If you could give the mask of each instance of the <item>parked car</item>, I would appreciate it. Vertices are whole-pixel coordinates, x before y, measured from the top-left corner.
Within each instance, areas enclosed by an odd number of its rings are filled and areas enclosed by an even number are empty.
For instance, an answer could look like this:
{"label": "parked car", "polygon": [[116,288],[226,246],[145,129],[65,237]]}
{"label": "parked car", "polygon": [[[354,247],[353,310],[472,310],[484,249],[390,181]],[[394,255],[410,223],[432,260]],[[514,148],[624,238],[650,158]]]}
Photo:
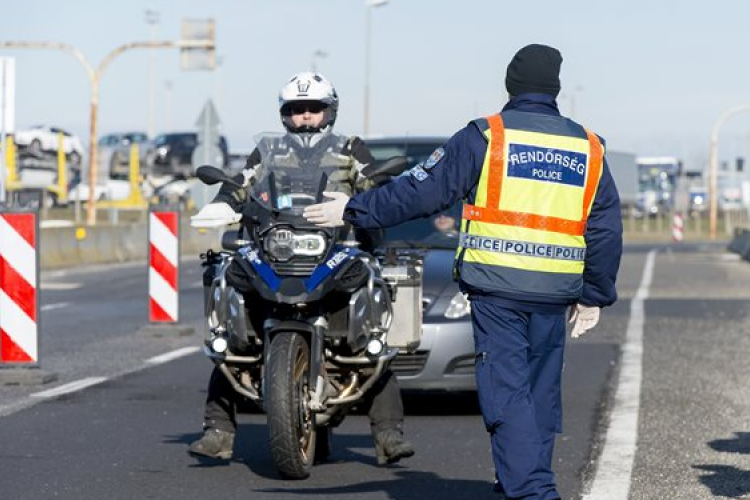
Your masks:
{"label": "parked car", "polygon": [[[126,199],[130,193],[130,182],[126,180],[110,179],[105,179],[103,183],[96,186],[94,192],[95,196],[98,201],[105,201],[103,200],[116,201]],[[68,184],[68,201],[71,202],[79,201],[84,203],[89,201],[89,194],[90,192],[89,185],[82,177],[80,171],[75,171]]]}
{"label": "parked car", "polygon": [[[197,132],[184,132],[180,133],[168,133],[157,136],[148,146],[147,163],[154,174],[182,174],[186,176],[192,176],[195,168],[192,164],[192,155],[198,144]],[[219,147],[222,156],[216,159],[214,165],[226,168],[229,164],[229,154],[227,141],[225,137],[221,135]]]}
{"label": "parked car", "polygon": [[148,150],[147,144],[148,142],[148,135],[143,132],[133,131],[135,132],[110,133],[99,138],[98,145],[100,158],[106,160],[109,167],[109,174],[111,178],[118,179],[127,179],[129,175],[129,166],[131,146],[134,144],[139,144],[139,155],[140,165],[144,167]]}
{"label": "parked car", "polygon": [[71,133],[58,127],[47,125],[38,125],[23,129],[17,130],[14,135],[14,141],[20,150],[25,150],[34,156],[41,157],[45,152],[58,153],[59,134],[62,133],[63,141],[63,151],[65,152],[68,162],[73,166],[80,166],[84,153],[84,148],[79,138]]}
{"label": "parked car", "polygon": [[[475,391],[475,356],[469,304],[452,278],[453,262],[458,242],[461,207],[460,203],[450,209],[430,217],[410,221],[386,230],[380,248],[394,248],[401,252],[415,253],[423,257],[423,335],[419,345],[413,353],[400,353],[391,365],[399,380],[400,386],[406,390],[433,391]],[[402,155],[407,157],[411,167],[424,160],[448,139],[443,137],[390,137],[386,138],[370,139],[365,141],[375,158],[380,160]]]}
{"label": "parked car", "polygon": [[366,139],[365,142],[373,155],[377,160],[386,159],[395,156],[406,156],[410,168],[429,157],[429,155],[446,142],[448,138],[444,137],[385,137]]}

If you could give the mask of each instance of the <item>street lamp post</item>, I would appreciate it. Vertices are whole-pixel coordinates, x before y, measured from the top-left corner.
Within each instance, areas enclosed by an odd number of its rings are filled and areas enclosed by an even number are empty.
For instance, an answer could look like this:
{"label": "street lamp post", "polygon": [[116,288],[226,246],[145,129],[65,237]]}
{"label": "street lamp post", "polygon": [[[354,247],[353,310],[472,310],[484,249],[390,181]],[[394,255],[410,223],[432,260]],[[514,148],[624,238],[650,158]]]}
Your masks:
{"label": "street lamp post", "polygon": [[575,121],[576,118],[576,93],[583,91],[583,87],[579,85],[575,86],[570,94],[570,118]]}
{"label": "street lamp post", "polygon": [[371,12],[373,8],[383,6],[387,4],[389,0],[366,0],[366,12],[365,65],[364,101],[363,120],[363,136],[367,137],[369,130],[369,91],[370,69],[370,64]]}
{"label": "street lamp post", "polygon": [[171,116],[172,102],[173,80],[166,80],[165,82],[165,130],[171,130],[172,126]]}
{"label": "street lamp post", "polygon": [[316,62],[317,59],[323,59],[327,57],[327,52],[319,49],[314,51],[312,55],[311,62],[311,71],[315,74],[318,70]]}
{"label": "street lamp post", "polygon": [[718,204],[717,172],[718,168],[718,140],[720,129],[723,124],[727,119],[736,114],[745,111],[750,111],[750,105],[741,105],[725,112],[719,117],[712,130],[710,146],[709,199],[709,215],[710,219],[709,224],[709,233],[711,241],[716,239],[717,226]]}
{"label": "street lamp post", "polygon": [[224,61],[224,54],[216,54],[214,74],[215,78],[214,83],[215,87],[214,92],[214,98],[216,106],[221,111],[221,77],[220,70],[223,65]]}
{"label": "street lamp post", "polygon": [[67,44],[56,42],[0,42],[0,48],[17,49],[55,49],[64,51],[72,55],[84,66],[91,84],[90,113],[89,156],[89,196],[87,210],[87,225],[96,225],[96,201],[95,190],[97,175],[97,125],[99,97],[99,85],[102,74],[108,65],[118,56],[128,50],[136,48],[185,48],[212,49],[215,45],[213,39],[208,40],[188,40],[153,42],[135,42],[122,45],[109,53],[103,60],[97,68],[93,67],[79,50]]}
{"label": "street lamp post", "polygon": [[[149,110],[148,133],[149,137],[154,138],[156,131],[155,102],[156,101],[155,94],[156,53],[154,48],[151,47],[149,57],[150,57],[149,68]],[[159,21],[159,12],[148,8],[145,12],[145,17],[146,21],[149,26],[150,38],[150,42],[154,43],[156,39],[156,26]]]}

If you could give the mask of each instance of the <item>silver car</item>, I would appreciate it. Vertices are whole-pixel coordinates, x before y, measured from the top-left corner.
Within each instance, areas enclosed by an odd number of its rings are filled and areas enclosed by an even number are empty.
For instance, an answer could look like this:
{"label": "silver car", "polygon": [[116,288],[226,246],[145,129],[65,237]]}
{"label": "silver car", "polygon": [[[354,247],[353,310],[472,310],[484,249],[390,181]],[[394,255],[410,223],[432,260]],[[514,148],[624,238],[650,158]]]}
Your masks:
{"label": "silver car", "polygon": [[[433,391],[475,391],[474,346],[469,303],[459,291],[457,283],[452,279],[453,262],[458,242],[461,209],[460,204],[443,213],[405,223],[385,231],[382,247],[393,247],[405,252],[414,252],[423,256],[423,335],[420,344],[414,353],[400,353],[391,366],[398,377],[400,386],[406,390]],[[383,159],[398,155],[407,156],[411,167],[426,159],[431,153],[445,142],[446,138],[420,138],[395,137],[365,140],[376,159]]]}
{"label": "silver car", "polygon": [[124,132],[108,134],[101,137],[98,142],[100,161],[109,166],[109,177],[116,179],[122,179],[127,180],[130,173],[130,165],[129,167],[131,145],[135,144],[139,144],[139,160],[140,168],[143,170],[145,166],[146,150],[146,145],[148,141],[148,137],[146,133],[142,132]]}

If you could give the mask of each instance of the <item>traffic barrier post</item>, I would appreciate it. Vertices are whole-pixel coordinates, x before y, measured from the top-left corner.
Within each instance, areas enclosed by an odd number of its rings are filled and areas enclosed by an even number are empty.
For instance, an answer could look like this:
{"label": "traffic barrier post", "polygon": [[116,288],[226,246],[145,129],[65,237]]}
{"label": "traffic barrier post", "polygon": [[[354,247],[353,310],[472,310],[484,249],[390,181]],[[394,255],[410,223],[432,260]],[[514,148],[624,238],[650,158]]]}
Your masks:
{"label": "traffic barrier post", "polygon": [[158,205],[149,207],[148,230],[148,272],[149,320],[150,324],[141,329],[142,332],[158,335],[172,335],[176,333],[182,335],[192,334],[194,329],[179,323],[179,268],[180,246],[180,213],[177,207]]}
{"label": "traffic barrier post", "polygon": [[673,241],[678,242],[682,242],[684,237],[684,221],[682,215],[678,212],[673,215],[672,226],[672,233]]}
{"label": "traffic barrier post", "polygon": [[57,374],[40,370],[39,355],[39,256],[38,248],[39,234],[39,220],[38,211],[0,207],[0,385],[33,385],[46,383],[57,379]]}

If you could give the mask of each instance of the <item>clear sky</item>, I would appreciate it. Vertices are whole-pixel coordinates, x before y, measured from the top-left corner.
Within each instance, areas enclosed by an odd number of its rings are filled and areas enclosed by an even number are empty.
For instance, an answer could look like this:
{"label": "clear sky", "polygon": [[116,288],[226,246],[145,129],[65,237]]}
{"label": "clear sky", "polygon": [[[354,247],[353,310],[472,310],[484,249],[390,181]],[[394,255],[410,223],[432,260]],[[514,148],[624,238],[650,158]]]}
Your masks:
{"label": "clear sky", "polygon": [[[505,102],[504,76],[507,64],[518,48],[533,42],[555,46],[563,53],[561,110],[607,138],[609,148],[644,155],[675,155],[684,159],[689,169],[701,170],[707,160],[711,130],[723,111],[750,102],[750,0],[525,0],[393,0],[378,8],[367,7],[364,0],[155,0],[147,3],[136,0],[0,0],[0,41],[63,41],[79,49],[95,67],[119,44],[148,40],[151,34],[144,15],[147,9],[158,11],[157,40],[178,40],[183,18],[213,18],[216,23],[219,66],[215,72],[180,72],[177,49],[158,50],[155,82],[157,132],[194,129],[199,112],[209,97],[214,99],[232,150],[251,149],[256,132],[280,129],[277,104],[278,88],[294,73],[316,65],[335,85],[342,101],[336,130],[346,134],[362,134],[367,11],[371,16],[370,134],[450,135],[473,118],[498,111]],[[17,77],[16,127],[46,122],[70,129],[88,142],[90,84],[81,64],[60,50],[0,50],[0,56],[15,56]],[[99,133],[147,129],[149,113],[149,50],[135,49],[118,56],[104,72],[101,85]],[[719,152],[722,160],[750,154],[750,112],[731,118],[722,129]]]}

